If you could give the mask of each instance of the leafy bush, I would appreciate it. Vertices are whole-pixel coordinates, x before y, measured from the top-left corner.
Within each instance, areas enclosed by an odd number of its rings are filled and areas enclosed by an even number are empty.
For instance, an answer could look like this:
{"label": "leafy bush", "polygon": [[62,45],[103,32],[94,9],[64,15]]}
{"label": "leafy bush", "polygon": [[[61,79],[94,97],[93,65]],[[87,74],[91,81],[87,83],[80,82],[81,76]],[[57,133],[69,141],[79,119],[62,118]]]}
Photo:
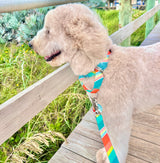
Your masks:
{"label": "leafy bush", "polygon": [[30,40],[34,37],[38,30],[40,30],[43,26],[44,18],[48,10],[52,9],[54,7],[43,7],[45,8],[36,9],[19,11],[11,13],[5,13],[1,14],[0,19],[0,43],[3,43],[1,44],[8,42],[15,41],[19,43],[26,42]]}
{"label": "leafy bush", "polygon": [[106,2],[105,0],[87,0],[89,1],[85,2],[84,3],[91,8],[104,7]]}

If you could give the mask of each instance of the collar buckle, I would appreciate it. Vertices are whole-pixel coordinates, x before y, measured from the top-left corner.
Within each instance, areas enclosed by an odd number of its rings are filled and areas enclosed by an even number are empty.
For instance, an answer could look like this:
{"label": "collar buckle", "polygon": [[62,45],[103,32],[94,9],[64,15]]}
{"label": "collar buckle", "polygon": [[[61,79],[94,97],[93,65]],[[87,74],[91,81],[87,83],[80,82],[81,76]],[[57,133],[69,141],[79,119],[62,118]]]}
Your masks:
{"label": "collar buckle", "polygon": [[97,66],[96,68],[99,72],[103,73],[104,71],[104,70]]}

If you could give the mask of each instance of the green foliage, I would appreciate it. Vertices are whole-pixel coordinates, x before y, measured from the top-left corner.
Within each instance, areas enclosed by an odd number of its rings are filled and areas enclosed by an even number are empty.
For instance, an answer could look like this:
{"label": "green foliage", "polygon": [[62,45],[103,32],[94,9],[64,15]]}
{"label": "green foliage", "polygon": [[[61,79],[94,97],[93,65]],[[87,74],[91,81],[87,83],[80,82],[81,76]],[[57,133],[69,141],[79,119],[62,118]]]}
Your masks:
{"label": "green foliage", "polygon": [[48,11],[49,10],[53,8],[54,7],[44,7],[46,8],[42,8],[33,10],[29,10],[19,11],[11,13],[7,13],[1,14],[0,21],[0,43],[4,43],[12,41],[16,41],[19,43],[26,42],[30,40],[34,37],[38,30],[40,30],[43,26],[43,24],[45,15]]}
{"label": "green foliage", "polygon": [[108,30],[109,35],[110,35],[115,32],[119,29],[119,16],[118,18],[119,14],[119,11],[117,10],[105,10],[97,9],[95,10],[98,15],[100,16],[102,23]]}
{"label": "green foliage", "polygon": [[105,5],[105,0],[89,0],[83,3],[85,4],[91,8],[104,7]]}
{"label": "green foliage", "polygon": [[[141,27],[136,30],[131,36],[131,45],[138,46],[142,43],[145,38],[145,27],[146,23],[144,23]],[[142,15],[147,11],[144,10],[133,10],[132,13],[132,21],[136,19]]]}
{"label": "green foliage", "polygon": [[[109,35],[110,35],[115,32],[119,29],[119,11],[115,10],[109,10],[105,11],[105,10],[96,9],[96,11],[100,17],[102,21],[102,23],[108,30]],[[143,24],[140,28],[135,31],[131,36],[131,45],[134,46],[139,46],[145,38],[145,24]],[[133,10],[132,13],[132,20],[134,20],[141,16],[142,15],[147,11],[143,10]],[[156,19],[157,21],[157,18]]]}
{"label": "green foliage", "polygon": [[1,91],[0,99],[0,103],[2,103],[10,98],[19,92],[35,82],[44,77],[49,73],[53,71],[54,69],[52,68],[44,62],[43,58],[37,55],[36,54],[33,50],[30,50],[30,49],[27,45],[23,44],[22,46],[12,45],[11,44],[8,48],[6,45],[0,45],[0,71],[1,69],[0,78],[0,93]]}

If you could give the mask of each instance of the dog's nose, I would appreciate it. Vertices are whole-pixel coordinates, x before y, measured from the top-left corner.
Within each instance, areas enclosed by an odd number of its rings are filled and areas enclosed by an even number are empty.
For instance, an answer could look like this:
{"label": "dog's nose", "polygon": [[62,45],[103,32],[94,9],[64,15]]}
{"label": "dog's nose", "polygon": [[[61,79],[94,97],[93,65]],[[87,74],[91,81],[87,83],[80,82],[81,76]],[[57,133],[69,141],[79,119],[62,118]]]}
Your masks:
{"label": "dog's nose", "polygon": [[34,46],[29,42],[28,46],[31,48]]}

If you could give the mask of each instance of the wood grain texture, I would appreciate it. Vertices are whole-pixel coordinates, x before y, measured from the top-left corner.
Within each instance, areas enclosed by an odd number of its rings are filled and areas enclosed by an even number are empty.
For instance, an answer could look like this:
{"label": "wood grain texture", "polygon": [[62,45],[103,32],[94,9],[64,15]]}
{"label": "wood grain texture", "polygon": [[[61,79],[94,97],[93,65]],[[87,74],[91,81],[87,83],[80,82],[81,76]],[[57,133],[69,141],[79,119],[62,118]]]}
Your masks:
{"label": "wood grain texture", "polygon": [[96,120],[94,114],[93,110],[92,112],[92,107],[83,118],[83,120],[94,123],[96,124]]}
{"label": "wood grain texture", "polygon": [[69,149],[66,149],[62,147],[61,147],[51,159],[48,163],[93,163],[93,161],[91,161],[81,156],[80,155],[68,150]]}
{"label": "wood grain texture", "polygon": [[88,121],[82,120],[79,124],[75,129],[74,132],[78,134],[82,135],[86,137],[94,140],[100,143],[102,143],[102,142],[98,128],[97,124],[95,123],[90,122]]}
{"label": "wood grain texture", "polygon": [[130,138],[129,154],[131,154],[131,155],[146,161],[154,163],[160,163],[160,146],[153,144],[149,142],[145,141],[144,140],[133,137]]}
{"label": "wood grain texture", "polygon": [[148,163],[148,161],[143,160],[131,155],[128,155],[127,160],[126,162],[129,163]]}
{"label": "wood grain texture", "polygon": [[154,128],[160,130],[160,116],[153,115],[148,113],[140,113],[142,114],[138,114],[134,116],[134,122],[136,122],[147,126],[151,128]]}
{"label": "wood grain texture", "polygon": [[116,32],[110,36],[112,40],[115,44],[119,44],[127,38],[134,32],[142,25],[150,18],[158,11],[160,10],[160,4],[156,6],[155,7],[144,14],[124,27],[120,29]]}
{"label": "wood grain texture", "polygon": [[79,154],[80,155],[84,157],[89,159],[90,160],[95,162],[96,160],[96,153],[99,149],[103,147],[103,144],[98,142],[94,140],[81,135],[74,132],[72,132],[70,136],[67,139],[68,143],[63,143],[62,147],[63,147],[69,150]]}
{"label": "wood grain texture", "polygon": [[144,46],[153,44],[157,42],[160,42],[160,31],[159,33],[160,29],[160,24],[159,22],[147,37],[142,43],[141,46]]}
{"label": "wood grain texture", "polygon": [[142,124],[137,123],[133,123],[132,131],[131,135],[134,137],[137,137],[138,138],[149,142],[160,146],[160,130],[158,129],[153,128]]}
{"label": "wood grain texture", "polygon": [[77,78],[73,73],[70,68],[68,64],[66,64],[36,83],[29,87],[25,90],[20,93],[4,103],[0,106],[0,144],[1,144],[10,137],[18,130],[37,114],[51,102],[61,93],[77,79]]}

